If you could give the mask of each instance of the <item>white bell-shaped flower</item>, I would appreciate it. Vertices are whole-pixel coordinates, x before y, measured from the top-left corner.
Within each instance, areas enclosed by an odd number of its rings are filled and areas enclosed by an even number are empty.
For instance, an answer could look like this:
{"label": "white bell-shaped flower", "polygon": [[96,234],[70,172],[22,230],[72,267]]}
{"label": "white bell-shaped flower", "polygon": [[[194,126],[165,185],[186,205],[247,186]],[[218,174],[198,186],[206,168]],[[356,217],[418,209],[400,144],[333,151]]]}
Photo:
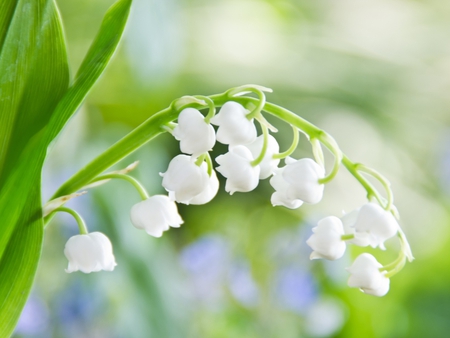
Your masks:
{"label": "white bell-shaped flower", "polygon": [[212,124],[219,126],[216,137],[219,142],[223,144],[227,144],[231,146],[251,144],[256,138],[257,134],[255,126],[252,119],[249,120],[246,116],[249,112],[240,104],[233,101],[229,101],[224,104],[218,114],[211,119]]}
{"label": "white bell-shaped flower", "polygon": [[178,155],[171,160],[171,161],[166,172],[160,174],[163,178],[162,185],[168,191],[170,199],[180,203],[189,204],[192,199],[204,191],[208,187],[210,179],[204,166],[197,166],[190,156],[184,155]]}
{"label": "white bell-shaped flower", "polygon": [[[273,175],[270,180],[270,184],[275,190],[271,197],[271,202],[273,206],[284,206],[291,209],[295,209],[300,207],[303,203],[303,201],[299,199],[295,198],[288,197],[287,193],[290,185],[283,177],[283,172],[286,167],[282,167],[275,170]],[[285,159],[286,164],[295,162],[295,160],[289,157]]]}
{"label": "white bell-shaped flower", "polygon": [[180,148],[183,153],[190,154],[194,157],[197,157],[202,154],[207,152],[212,149],[216,141],[214,128],[210,124],[205,122],[204,116],[196,109],[192,108],[185,108],[179,115],[178,120],[178,124],[174,129],[172,133],[175,138],[180,142]]}
{"label": "white bell-shaped flower", "polygon": [[130,215],[131,221],[134,226],[139,229],[143,229],[150,235],[154,237],[161,237],[164,231],[168,230],[170,226],[173,227],[180,227],[183,221],[178,212],[176,203],[164,195],[155,195],[134,205],[131,210]]}
{"label": "white bell-shaped flower", "polygon": [[254,190],[257,186],[259,182],[260,166],[251,166],[251,161],[253,161],[253,157],[249,149],[244,146],[229,147],[229,152],[223,155],[217,156],[216,161],[221,165],[216,169],[227,179],[226,181],[225,190],[231,194],[237,191],[240,192],[248,192]]}
{"label": "white bell-shaped flower", "polygon": [[[216,195],[218,191],[219,187],[219,181],[217,177],[216,173],[213,169],[210,178],[209,176],[208,184],[202,192],[194,197],[194,198],[190,200],[190,204],[196,205],[200,205],[205,204],[211,201]],[[202,165],[202,166],[204,170],[207,170],[207,165],[204,161]]]}
{"label": "white bell-shaped flower", "polygon": [[65,245],[64,253],[69,262],[66,272],[71,273],[79,270],[85,273],[97,272],[102,270],[109,271],[113,271],[116,264],[112,249],[112,245],[109,239],[103,233],[97,232],[92,232],[92,233],[76,235],[70,238]]}
{"label": "white bell-shaped flower", "polygon": [[344,231],[346,235],[353,235],[354,238],[346,240],[346,242],[359,246],[364,247],[370,245],[369,237],[367,233],[357,233],[354,227],[359,213],[359,208],[344,215],[341,219],[344,227]]}
{"label": "white bell-shaped flower", "polygon": [[299,199],[306,203],[313,204],[320,202],[323,196],[324,184],[319,183],[319,179],[324,177],[324,169],[314,161],[308,158],[304,158],[292,163],[287,164],[282,174],[283,178],[290,184],[286,192],[286,196],[291,200],[295,199]]}
{"label": "white bell-shaped flower", "polygon": [[375,257],[367,253],[365,253],[358,256],[353,263],[351,267],[347,268],[351,275],[348,280],[348,285],[351,287],[355,287],[360,288],[362,292],[379,297],[383,296],[388,292],[390,283],[389,278],[385,276],[385,271],[381,272],[382,265],[375,259]]}
{"label": "white bell-shaped flower", "polygon": [[344,228],[340,219],[334,216],[329,216],[319,221],[317,226],[312,229],[313,233],[306,242],[313,250],[310,256],[310,259],[318,259],[322,258],[330,260],[335,260],[341,258],[345,252],[346,248],[346,244],[341,238],[344,233]]}
{"label": "white bell-shaped flower", "polygon": [[375,203],[367,203],[360,208],[354,227],[356,237],[362,238],[366,237],[370,246],[375,247],[379,246],[380,248],[384,250],[384,241],[394,236],[399,231],[399,225],[394,216],[379,205]]}
{"label": "white bell-shaped flower", "polygon": [[[279,147],[278,143],[274,137],[269,134],[268,137],[268,143],[265,155],[263,159],[259,164],[260,168],[260,179],[265,179],[272,175],[275,171],[281,159],[274,159],[272,155],[279,153]],[[259,156],[263,147],[264,140],[264,136],[262,134],[256,138],[256,140],[250,144],[245,146],[250,150],[252,154],[255,159]]]}

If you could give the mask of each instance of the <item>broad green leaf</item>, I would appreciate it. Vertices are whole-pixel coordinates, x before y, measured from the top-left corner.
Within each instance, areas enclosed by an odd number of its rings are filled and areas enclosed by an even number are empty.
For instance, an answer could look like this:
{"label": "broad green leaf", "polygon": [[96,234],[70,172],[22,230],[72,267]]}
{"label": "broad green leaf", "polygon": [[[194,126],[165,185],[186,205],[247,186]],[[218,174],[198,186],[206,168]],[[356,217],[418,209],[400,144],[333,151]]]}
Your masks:
{"label": "broad green leaf", "polygon": [[47,124],[59,100],[67,89],[69,78],[66,51],[58,14],[52,0],[19,0],[16,6],[0,54],[0,188],[9,174],[14,167],[21,153],[29,140]]}
{"label": "broad green leaf", "polygon": [[102,22],[100,29],[78,71],[73,84],[59,103],[56,109],[52,120],[49,125],[49,138],[53,139],[66,122],[79,107],[90,90],[103,72],[116,50],[124,29],[129,13],[132,0],[119,0],[108,10]]}
{"label": "broad green leaf", "polygon": [[100,30],[78,73],[73,85],[68,89],[68,79],[67,60],[59,15],[53,0],[4,0],[0,4],[0,187],[0,213],[3,217],[0,232],[0,321],[0,337],[6,337],[12,334],[31,288],[39,259],[43,235],[43,223],[41,211],[40,188],[40,179],[42,167],[48,147],[70,117],[80,105],[92,86],[104,70],[115,50],[122,35],[132,0],[119,0],[107,13]]}

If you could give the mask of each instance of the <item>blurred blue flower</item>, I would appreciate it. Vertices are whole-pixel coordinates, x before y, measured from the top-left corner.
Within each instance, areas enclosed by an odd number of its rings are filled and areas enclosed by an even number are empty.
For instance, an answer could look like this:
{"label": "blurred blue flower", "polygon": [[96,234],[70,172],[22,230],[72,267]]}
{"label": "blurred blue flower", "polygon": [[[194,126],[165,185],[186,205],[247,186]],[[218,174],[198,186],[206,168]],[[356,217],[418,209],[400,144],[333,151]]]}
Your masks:
{"label": "blurred blue flower", "polygon": [[41,337],[45,337],[48,333],[49,321],[49,317],[47,308],[41,299],[34,296],[31,296],[28,300],[23,310],[16,328],[15,333],[26,336]]}
{"label": "blurred blue flower", "polygon": [[292,266],[294,267],[287,267],[279,270],[276,274],[274,288],[275,286],[274,293],[277,303],[283,308],[303,315],[316,300],[318,297],[318,292],[315,280],[311,273],[300,268]]}
{"label": "blurred blue flower", "polygon": [[259,293],[259,289],[252,276],[249,264],[244,260],[239,260],[238,262],[234,263],[229,274],[229,288],[234,298],[241,303],[244,307],[253,307],[257,305],[259,301],[260,294]]}
{"label": "blurred blue flower", "polygon": [[194,291],[199,298],[213,303],[223,297],[223,291],[222,287],[225,280],[230,262],[230,249],[226,240],[218,236],[209,235],[201,238],[183,249],[180,258],[182,267],[188,272],[192,285]]}

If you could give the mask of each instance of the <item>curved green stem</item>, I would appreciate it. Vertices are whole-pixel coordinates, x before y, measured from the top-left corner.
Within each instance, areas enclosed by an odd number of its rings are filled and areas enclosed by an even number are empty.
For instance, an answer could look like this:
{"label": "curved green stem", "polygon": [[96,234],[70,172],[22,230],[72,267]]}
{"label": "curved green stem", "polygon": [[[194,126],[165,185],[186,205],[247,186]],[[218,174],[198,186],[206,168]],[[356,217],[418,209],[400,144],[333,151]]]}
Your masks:
{"label": "curved green stem", "polygon": [[252,85],[247,85],[239,87],[235,88],[227,92],[230,98],[235,98],[235,95],[241,95],[250,92],[255,93],[258,97],[258,103],[254,109],[248,114],[245,116],[250,120],[258,117],[263,109],[266,103],[266,97],[263,91],[265,88],[267,92],[272,90],[260,86]]}
{"label": "curved green stem", "polygon": [[206,153],[206,155],[205,159],[207,163],[208,168],[207,170],[208,176],[211,176],[212,174],[213,168],[213,164],[210,156],[209,153]]}
{"label": "curved green stem", "polygon": [[341,236],[341,240],[350,240],[355,238],[355,235],[353,234],[346,234]]}
{"label": "curved green stem", "polygon": [[274,154],[273,157],[275,159],[283,159],[291,155],[296,149],[298,145],[299,139],[299,132],[298,128],[293,125],[291,125],[293,132],[293,140],[290,147],[284,152],[278,154]]}
{"label": "curved green stem", "polygon": [[362,164],[358,164],[356,168],[357,170],[368,174],[376,179],[381,183],[384,188],[386,192],[387,200],[387,202],[385,206],[385,210],[390,211],[391,208],[393,203],[393,196],[392,191],[390,187],[390,182],[382,175],[373,169],[370,168]]}
{"label": "curved green stem", "polygon": [[195,163],[197,166],[201,166],[205,159],[206,155],[207,154],[203,154],[201,155],[196,159]]}
{"label": "curved green stem", "polygon": [[138,192],[143,201],[149,198],[149,195],[145,188],[143,187],[139,181],[132,177],[128,175],[114,173],[116,174],[107,174],[99,176],[92,180],[90,183],[92,183],[100,181],[107,179],[122,179],[132,184]]}
{"label": "curved green stem", "polygon": [[388,278],[390,278],[399,272],[404,266],[406,262],[406,257],[402,257],[404,258],[399,262],[398,263],[393,269],[388,271],[385,275]]}
{"label": "curved green stem", "polygon": [[205,101],[209,108],[208,114],[206,116],[204,120],[205,120],[205,122],[209,124],[210,123],[210,119],[214,116],[216,112],[216,108],[213,101],[208,97],[207,96],[195,95],[194,97],[199,99]]}
{"label": "curved green stem", "polygon": [[79,230],[80,234],[88,234],[88,230],[86,225],[84,221],[80,215],[75,211],[72,209],[65,207],[59,207],[52,212],[52,214],[58,212],[65,212],[71,214],[75,219],[78,225]]}
{"label": "curved green stem", "polygon": [[258,165],[261,163],[265,156],[267,150],[268,144],[268,130],[266,125],[262,123],[261,124],[261,129],[263,133],[263,145],[261,151],[259,155],[256,159],[251,162],[251,164],[253,167]]}
{"label": "curved green stem", "polygon": [[317,163],[324,168],[324,158],[323,151],[321,147],[321,144],[319,140],[315,138],[314,138],[310,140],[311,146],[312,144],[312,149],[314,157]]}

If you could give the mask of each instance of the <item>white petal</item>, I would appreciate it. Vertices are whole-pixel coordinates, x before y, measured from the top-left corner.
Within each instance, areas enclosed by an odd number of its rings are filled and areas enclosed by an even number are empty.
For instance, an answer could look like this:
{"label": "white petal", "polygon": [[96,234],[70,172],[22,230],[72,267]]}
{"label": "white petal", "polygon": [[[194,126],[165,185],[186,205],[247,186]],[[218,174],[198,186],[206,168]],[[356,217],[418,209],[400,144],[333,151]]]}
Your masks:
{"label": "white petal", "polygon": [[299,199],[307,203],[314,204],[320,202],[323,195],[324,185],[319,183],[319,179],[324,177],[324,169],[311,159],[306,158],[297,161],[286,166],[282,174],[284,178],[290,185],[287,191],[288,198],[293,199]]}
{"label": "white petal", "polygon": [[384,249],[384,241],[394,236],[399,231],[399,226],[396,220],[392,214],[384,209],[379,205],[375,203],[366,203],[359,211],[358,216],[354,226],[356,234],[367,234],[371,247],[378,247]]}
{"label": "white petal", "polygon": [[207,186],[204,190],[204,191],[197,195],[191,200],[190,199],[190,204],[197,205],[205,204],[211,201],[216,195],[218,191],[219,187],[219,182],[216,174],[214,170],[213,170],[210,177],[209,176],[209,181]]}
{"label": "white petal", "polygon": [[161,195],[155,195],[134,205],[131,210],[130,215],[132,223],[136,228],[143,229],[150,235],[156,237],[161,237],[163,232],[169,229],[169,226],[175,227],[179,227],[183,222],[178,212],[175,202],[171,201],[167,196]]}
{"label": "white petal", "polygon": [[344,229],[341,221],[338,217],[330,216],[319,221],[317,226],[312,229],[313,233],[307,241],[307,244],[314,250],[310,257],[312,259],[325,258],[323,259],[334,260],[341,258],[345,252],[346,248],[346,244],[341,238],[344,233]]}
{"label": "white petal", "polygon": [[190,156],[183,155],[179,155],[173,158],[169,164],[168,170],[163,175],[162,173],[163,179],[162,185],[169,193],[173,193],[175,200],[180,203],[189,204],[192,199],[203,191],[209,185],[209,178],[205,169],[196,165],[194,161],[192,161]]}
{"label": "white petal", "polygon": [[254,161],[252,155],[249,149],[244,146],[238,146],[234,147],[230,147],[229,152],[216,158],[216,162],[221,165],[215,169],[227,178],[225,188],[225,190],[231,194],[237,191],[242,192],[246,192],[254,190],[257,186],[259,181],[260,166],[251,166],[251,161]]}
{"label": "white petal", "polygon": [[219,126],[216,137],[218,142],[232,146],[249,144],[256,139],[256,129],[252,119],[250,120],[245,116],[249,113],[243,106],[238,103],[233,101],[229,101],[224,104],[218,114],[211,119],[211,123]]}
{"label": "white petal", "polygon": [[279,168],[275,170],[273,175],[270,180],[270,184],[275,190],[271,197],[271,202],[273,206],[284,206],[291,209],[295,209],[299,207],[303,204],[303,201],[296,199],[292,199],[287,197],[287,191],[289,187],[289,183],[284,179],[282,173],[285,167],[283,168]]}
{"label": "white petal", "polygon": [[[268,137],[268,144],[265,156],[260,164],[261,169],[260,174],[260,179],[265,179],[272,175],[277,168],[280,161],[279,159],[273,159],[273,155],[279,153],[279,146],[276,140],[273,136],[269,134]],[[246,147],[251,151],[253,158],[257,158],[260,154],[263,146],[264,140],[264,136],[260,134],[255,141],[248,145]]]}
{"label": "white petal", "polygon": [[199,111],[193,108],[185,108],[180,114],[178,118],[178,124],[173,131],[173,136],[180,141],[180,148],[183,153],[191,154],[195,157],[207,152],[213,148],[216,140],[214,128],[209,124],[205,122],[204,117]]}
{"label": "white petal", "polygon": [[72,237],[67,241],[64,252],[69,262],[68,269],[65,271],[70,273],[79,270],[85,273],[95,272],[101,270],[112,271],[116,265],[115,259],[112,250],[112,245],[108,238],[103,234],[99,232],[94,232],[89,234],[77,235]]}

